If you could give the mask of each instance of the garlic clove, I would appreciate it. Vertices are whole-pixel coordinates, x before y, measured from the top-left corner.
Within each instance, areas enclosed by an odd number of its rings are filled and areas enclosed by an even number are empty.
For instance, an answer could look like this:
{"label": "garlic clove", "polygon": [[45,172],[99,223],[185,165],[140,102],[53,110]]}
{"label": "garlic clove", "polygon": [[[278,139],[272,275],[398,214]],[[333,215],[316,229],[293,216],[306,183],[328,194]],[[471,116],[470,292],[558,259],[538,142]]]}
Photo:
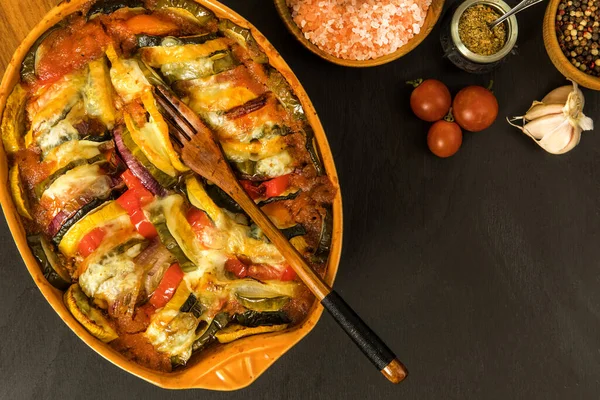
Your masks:
{"label": "garlic clove", "polygon": [[532,106],[522,118],[528,121],[531,121],[544,116],[554,114],[559,114],[563,112],[563,104],[547,104],[540,102],[535,102]]}
{"label": "garlic clove", "polygon": [[567,85],[555,89],[550,92],[543,98],[541,102],[547,104],[565,104],[569,95],[573,90],[573,85]]}
{"label": "garlic clove", "polygon": [[572,131],[571,139],[567,145],[559,152],[555,154],[563,154],[573,149],[573,148],[579,144],[581,137],[582,130],[580,128],[576,127],[577,128],[573,128],[573,133]]}
{"label": "garlic clove", "polygon": [[548,135],[560,125],[566,122],[565,117],[562,113],[558,114],[553,114],[544,116],[533,120],[527,123],[523,126],[522,131],[530,136],[535,139],[540,140]]}
{"label": "garlic clove", "polygon": [[547,134],[537,143],[545,150],[553,154],[562,154],[561,152],[568,146],[572,139],[575,128],[569,124],[567,120],[564,120],[564,122],[556,127],[552,131],[548,131]]}

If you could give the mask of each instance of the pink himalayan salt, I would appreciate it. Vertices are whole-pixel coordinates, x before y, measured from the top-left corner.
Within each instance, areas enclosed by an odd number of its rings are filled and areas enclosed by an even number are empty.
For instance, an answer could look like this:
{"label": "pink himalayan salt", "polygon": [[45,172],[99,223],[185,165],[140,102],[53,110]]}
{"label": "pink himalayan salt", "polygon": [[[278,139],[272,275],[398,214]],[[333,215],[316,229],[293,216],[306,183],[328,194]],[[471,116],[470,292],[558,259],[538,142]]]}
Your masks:
{"label": "pink himalayan salt", "polygon": [[366,60],[380,57],[395,51],[408,42],[414,35],[419,33],[425,19],[431,0],[286,0],[291,10],[294,22],[299,26],[306,38],[323,50],[339,58],[355,60]]}

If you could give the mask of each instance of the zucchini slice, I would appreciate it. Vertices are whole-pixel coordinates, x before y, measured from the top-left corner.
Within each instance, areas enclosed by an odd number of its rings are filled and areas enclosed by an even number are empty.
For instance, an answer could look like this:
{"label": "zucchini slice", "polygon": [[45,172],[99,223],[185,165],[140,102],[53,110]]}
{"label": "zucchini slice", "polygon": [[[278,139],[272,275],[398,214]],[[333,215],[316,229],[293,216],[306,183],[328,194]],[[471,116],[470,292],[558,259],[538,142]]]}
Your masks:
{"label": "zucchini slice", "polygon": [[35,68],[37,51],[42,42],[53,32],[58,29],[62,27],[63,22],[62,21],[57,24],[51,27],[42,34],[38,38],[33,44],[26,54],[24,59],[21,65],[20,75],[23,82],[30,84],[34,82],[37,78]]}
{"label": "zucchini slice", "polygon": [[150,215],[150,220],[155,226],[161,241],[167,248],[177,259],[183,271],[188,272],[196,270],[201,263],[203,257],[195,243],[195,235],[186,219],[183,208],[184,204],[184,200],[182,196],[175,194],[164,198],[151,204],[147,210]]}
{"label": "zucchini slice", "polygon": [[231,321],[246,327],[251,327],[288,324],[292,322],[285,312],[281,311],[267,311],[263,312],[253,311],[247,311],[243,313],[234,314]]}
{"label": "zucchini slice", "polygon": [[205,25],[212,21],[214,21],[215,17],[214,13],[193,0],[158,0],[156,3],[155,9],[159,9],[178,8],[186,11],[192,15],[201,25]]}
{"label": "zucchini slice", "polygon": [[141,149],[134,141],[128,129],[123,129],[121,135],[123,143],[133,156],[152,176],[161,186],[168,188],[173,187],[177,182],[176,178],[166,174],[159,169],[150,162]]}
{"label": "zucchini slice", "polygon": [[38,199],[41,199],[46,189],[52,185],[52,183],[69,171],[73,170],[73,169],[82,165],[89,164],[93,164],[97,162],[106,161],[105,155],[99,154],[89,159],[76,159],[68,163],[66,166],[62,167],[55,171],[48,177],[36,185],[34,189],[36,195]]}
{"label": "zucchini slice", "polygon": [[110,14],[121,8],[143,8],[145,3],[141,0],[96,0],[89,9],[86,16],[89,20],[93,15],[101,13],[104,14]]}
{"label": "zucchini slice", "polygon": [[127,223],[131,224],[129,220],[127,212],[115,201],[108,201],[85,215],[85,217],[80,219],[65,233],[60,242],[59,248],[64,255],[68,257],[72,257],[76,254],[79,243],[87,233],[97,227],[102,227],[123,216],[127,216]]}
{"label": "zucchini slice", "polygon": [[106,62],[106,57],[102,57],[92,61],[88,65],[88,73],[86,85],[83,89],[83,98],[87,115],[98,118],[110,131],[114,126],[116,112],[113,103],[113,97],[111,80],[108,66]]}
{"label": "zucchini slice", "polygon": [[223,217],[222,211],[208,194],[205,189],[204,185],[199,181],[197,177],[193,175],[189,175],[185,181],[188,199],[193,206],[207,213],[213,222],[219,223]]}
{"label": "zucchini slice", "polygon": [[53,237],[53,243],[60,244],[65,235],[75,224],[109,200],[111,200],[110,196],[109,198],[96,198],[92,200],[88,203],[83,206],[76,212],[67,220],[61,226]]}
{"label": "zucchini slice", "polygon": [[64,260],[61,254],[56,252],[53,248],[52,244],[44,237],[40,235],[27,236],[28,243],[34,256],[38,260],[44,276],[50,284],[60,290],[66,290],[71,284],[71,277],[63,264]]}
{"label": "zucchini slice", "polygon": [[203,314],[205,310],[201,303],[196,296],[191,292],[186,301],[180,308],[180,312],[188,312],[193,314],[197,319]]}
{"label": "zucchini slice", "polygon": [[218,39],[218,36],[214,33],[209,33],[207,34],[182,37],[166,36],[156,36],[141,34],[136,36],[138,47],[151,47],[166,46],[164,47],[177,46],[187,44],[202,44],[210,40]]}
{"label": "zucchini slice", "polygon": [[263,311],[276,311],[280,310],[289,302],[290,298],[286,296],[264,297],[256,297],[246,296],[236,292],[236,297],[239,303],[249,310],[265,312]]}
{"label": "zucchini slice", "polygon": [[236,41],[238,44],[247,49],[253,61],[261,64],[265,64],[269,62],[268,56],[264,53],[252,35],[251,31],[249,29],[243,28],[227,19],[220,19],[218,25],[218,29],[226,36]]}
{"label": "zucchini slice", "polygon": [[272,325],[267,326],[247,327],[241,325],[235,324],[231,324],[215,333],[215,336],[218,341],[223,344],[231,342],[241,338],[249,336],[263,333],[267,333],[276,332],[284,330],[288,327],[288,324]]}
{"label": "zucchini slice", "polygon": [[21,84],[17,84],[14,88],[7,100],[0,128],[2,139],[6,153],[10,155],[16,152],[24,147],[24,141],[23,137],[25,133],[25,106],[27,99],[27,92]]}
{"label": "zucchini slice", "polygon": [[67,308],[75,318],[79,322],[94,336],[103,342],[108,343],[117,338],[118,335],[101,311],[90,304],[90,300],[81,289],[77,283],[70,286],[64,295],[64,302]]}
{"label": "zucchini slice", "polygon": [[193,352],[204,348],[208,345],[216,340],[215,336],[218,331],[224,328],[228,325],[230,317],[227,313],[222,312],[218,313],[204,331],[193,344],[192,348]]}
{"label": "zucchini slice", "polygon": [[159,67],[165,64],[180,62],[178,63],[193,61],[200,58],[207,57],[215,53],[228,50],[230,41],[225,38],[218,38],[199,44],[187,44],[164,46],[145,47],[140,50],[143,61],[152,67]]}
{"label": "zucchini slice", "polygon": [[13,199],[18,213],[22,216],[26,218],[31,220],[32,218],[29,211],[29,201],[25,192],[24,192],[20,176],[19,166],[16,164],[11,167],[9,173],[9,177],[10,187]]}

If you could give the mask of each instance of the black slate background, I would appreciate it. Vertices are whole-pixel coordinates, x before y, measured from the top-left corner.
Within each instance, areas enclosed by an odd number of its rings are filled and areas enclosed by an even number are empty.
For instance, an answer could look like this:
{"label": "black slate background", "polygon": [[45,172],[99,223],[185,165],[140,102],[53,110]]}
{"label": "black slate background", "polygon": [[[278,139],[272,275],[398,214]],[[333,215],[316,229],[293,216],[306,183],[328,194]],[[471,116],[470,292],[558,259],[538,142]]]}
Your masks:
{"label": "black slate background", "polygon": [[[519,54],[490,76],[473,76],[460,71],[442,59],[437,27],[421,46],[397,62],[370,69],[349,69],[326,63],[300,46],[285,29],[270,1],[264,0],[223,1],[255,24],[271,41],[295,71],[315,105],[327,132],[340,177],[345,209],[344,251],[335,287],[396,352],[412,373],[404,383],[396,386],[387,383],[325,314],[315,330],[248,388],[230,394],[199,390],[176,392],[159,389],[124,372],[95,354],[65,326],[39,293],[21,261],[4,221],[0,230],[2,264],[0,274],[0,399],[119,399],[124,398],[189,399],[596,399],[600,390],[600,165],[600,134],[586,131],[579,147],[565,156],[550,156],[504,121],[504,116],[522,114],[532,101],[566,82],[553,67],[544,51],[541,31],[544,6],[537,6],[520,14]],[[403,81],[420,77],[435,77],[447,83],[453,93],[468,84],[486,85],[492,78],[501,109],[497,122],[485,132],[465,135],[460,153],[447,160],[437,159],[428,152],[425,141],[428,124],[415,119],[409,109],[410,88]],[[600,97],[586,89],[586,112],[599,124]]]}

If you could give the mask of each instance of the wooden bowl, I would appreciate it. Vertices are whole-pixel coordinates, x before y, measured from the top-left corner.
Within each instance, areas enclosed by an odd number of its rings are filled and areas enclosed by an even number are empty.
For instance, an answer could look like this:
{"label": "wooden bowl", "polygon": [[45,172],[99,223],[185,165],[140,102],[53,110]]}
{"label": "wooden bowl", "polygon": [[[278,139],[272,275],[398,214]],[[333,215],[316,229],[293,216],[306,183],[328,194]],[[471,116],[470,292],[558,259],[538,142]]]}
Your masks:
{"label": "wooden bowl", "polygon": [[445,0],[432,0],[423,25],[421,28],[420,33],[416,35],[404,45],[394,52],[374,59],[366,60],[349,60],[336,57],[322,50],[307,39],[292,18],[290,10],[286,3],[286,0],[274,0],[277,11],[288,29],[298,41],[304,45],[309,50],[322,58],[335,64],[350,67],[370,67],[385,64],[395,60],[407,54],[419,45],[429,34],[438,20],[441,14]]}
{"label": "wooden bowl", "polygon": [[545,13],[543,24],[543,37],[546,50],[552,62],[562,75],[574,81],[584,87],[595,90],[600,90],[600,78],[598,78],[583,72],[573,65],[563,53],[560,48],[557,37],[555,27],[555,20],[560,0],[550,0]]}
{"label": "wooden bowl", "polygon": [[[4,149],[0,145],[0,178],[4,184],[0,186],[0,202],[13,237],[28,270],[46,300],[75,334],[100,355],[122,369],[160,387],[172,389],[202,388],[216,390],[235,390],[249,385],[290,348],[310,332],[322,315],[322,306],[316,301],[303,322],[283,332],[252,336],[210,349],[194,356],[185,368],[168,373],[151,370],[129,360],[108,345],[98,340],[77,322],[65,306],[62,299],[62,292],[50,285],[44,277],[37,262],[27,244],[25,231],[9,192],[7,158]],[[332,286],[336,274],[341,254],[342,236],[342,205],[338,179],[333,159],[324,131],[311,102],[298,80],[285,62],[263,35],[247,21],[230,9],[214,0],[196,0],[213,11],[220,17],[224,17],[243,27],[250,28],[255,38],[268,55],[271,65],[280,71],[290,84],[303,105],[309,122],[313,129],[326,171],[337,191],[333,204],[333,237],[325,281]],[[19,79],[19,69],[27,50],[42,33],[66,16],[80,9],[89,0],[65,0],[48,12],[41,22],[37,24],[16,50],[6,70],[0,86],[0,115],[2,115],[8,96]],[[23,360],[32,363],[36,360]]]}

